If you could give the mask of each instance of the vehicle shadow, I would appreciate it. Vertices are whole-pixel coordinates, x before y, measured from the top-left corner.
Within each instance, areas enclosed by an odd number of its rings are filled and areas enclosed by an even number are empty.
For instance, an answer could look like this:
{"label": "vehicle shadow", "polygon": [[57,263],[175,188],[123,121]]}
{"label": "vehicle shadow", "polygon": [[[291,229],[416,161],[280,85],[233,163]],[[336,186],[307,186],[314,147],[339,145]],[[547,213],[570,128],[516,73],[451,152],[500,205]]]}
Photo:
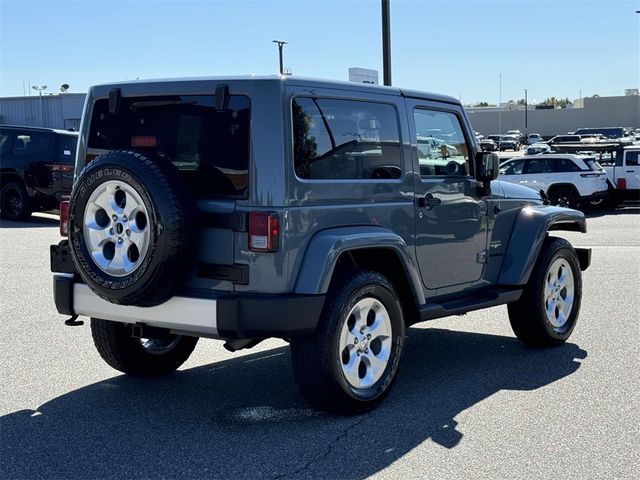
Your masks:
{"label": "vehicle shadow", "polygon": [[617,207],[618,208],[589,209],[584,211],[586,218],[595,218],[604,216],[619,215],[635,215],[640,214],[640,205],[631,204],[633,205]]}
{"label": "vehicle shadow", "polygon": [[20,221],[0,220],[0,228],[28,228],[51,227],[59,227],[59,220],[57,217],[47,216],[33,215],[26,220]]}
{"label": "vehicle shadow", "polygon": [[[119,376],[76,390],[42,405],[37,411],[24,410],[0,417],[2,471],[4,478],[259,478],[344,477],[347,460],[349,478],[364,478],[383,469],[428,439],[450,449],[463,441],[464,420],[457,424],[456,415],[501,390],[534,390],[574,373],[588,354],[573,343],[550,349],[535,349],[524,346],[514,338],[436,329],[410,329],[400,375],[394,391],[376,411],[355,417],[329,415],[309,408],[296,390],[290,370],[289,348],[280,348],[186,370],[161,379],[145,380]],[[354,455],[355,445],[367,455]]]}

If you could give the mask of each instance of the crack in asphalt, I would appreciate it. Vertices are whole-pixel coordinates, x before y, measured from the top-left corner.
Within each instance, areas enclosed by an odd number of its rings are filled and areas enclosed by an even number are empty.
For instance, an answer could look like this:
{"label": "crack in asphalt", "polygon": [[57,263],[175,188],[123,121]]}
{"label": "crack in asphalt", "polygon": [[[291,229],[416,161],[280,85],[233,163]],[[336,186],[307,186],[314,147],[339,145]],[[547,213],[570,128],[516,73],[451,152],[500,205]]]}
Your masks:
{"label": "crack in asphalt", "polygon": [[277,480],[282,479],[288,476],[295,476],[306,470],[308,470],[311,466],[324,460],[329,456],[332,451],[334,446],[348,435],[349,431],[365,422],[367,419],[372,418],[372,412],[367,412],[362,418],[343,429],[341,433],[334,438],[328,445],[326,450],[323,455],[321,455],[316,458],[309,461],[295,471],[283,473],[277,475],[273,477],[273,480]]}

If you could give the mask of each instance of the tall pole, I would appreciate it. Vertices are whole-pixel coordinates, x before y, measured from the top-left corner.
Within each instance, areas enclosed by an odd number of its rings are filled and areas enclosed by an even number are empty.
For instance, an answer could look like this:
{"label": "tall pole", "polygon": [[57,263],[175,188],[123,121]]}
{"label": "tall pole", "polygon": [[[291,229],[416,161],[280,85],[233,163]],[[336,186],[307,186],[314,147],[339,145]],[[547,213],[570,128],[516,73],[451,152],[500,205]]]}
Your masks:
{"label": "tall pole", "polygon": [[528,99],[527,94],[528,96],[528,90],[524,88],[525,98],[525,136],[527,135],[528,131]]}
{"label": "tall pole", "polygon": [[284,75],[283,58],[283,46],[288,43],[284,41],[274,40],[273,39],[273,43],[275,43],[278,45],[279,53],[279,71],[280,75]]}
{"label": "tall pole", "polygon": [[498,122],[499,126],[498,130],[498,134],[501,135],[501,93],[502,79],[502,75],[500,72],[499,77],[499,94],[498,115]]}
{"label": "tall pole", "polygon": [[390,0],[382,0],[381,4],[382,10],[382,37],[383,59],[383,84],[386,86],[391,86],[392,82],[391,77],[391,49],[390,26]]}

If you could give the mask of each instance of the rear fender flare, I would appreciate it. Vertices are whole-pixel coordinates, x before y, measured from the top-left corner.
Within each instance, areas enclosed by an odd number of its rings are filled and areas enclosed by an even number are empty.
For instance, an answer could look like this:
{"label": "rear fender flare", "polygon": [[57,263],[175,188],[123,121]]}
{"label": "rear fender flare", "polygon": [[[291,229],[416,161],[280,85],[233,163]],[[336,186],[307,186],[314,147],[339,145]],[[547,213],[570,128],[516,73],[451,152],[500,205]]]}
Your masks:
{"label": "rear fender flare", "polygon": [[426,302],[416,264],[405,241],[399,235],[385,228],[376,226],[361,226],[359,227],[344,227],[324,230],[317,233],[310,241],[306,249],[298,275],[295,287],[295,293],[304,294],[325,294],[328,290],[337,261],[343,253],[354,250],[371,248],[380,249],[389,249],[395,252],[403,265],[405,274],[417,304],[421,305]]}
{"label": "rear fender flare", "polygon": [[507,249],[505,253],[497,283],[501,285],[523,285],[527,283],[548,232],[555,230],[578,231],[586,234],[586,220],[584,214],[579,211],[560,207],[548,206],[530,206],[522,209],[518,216],[514,225]]}

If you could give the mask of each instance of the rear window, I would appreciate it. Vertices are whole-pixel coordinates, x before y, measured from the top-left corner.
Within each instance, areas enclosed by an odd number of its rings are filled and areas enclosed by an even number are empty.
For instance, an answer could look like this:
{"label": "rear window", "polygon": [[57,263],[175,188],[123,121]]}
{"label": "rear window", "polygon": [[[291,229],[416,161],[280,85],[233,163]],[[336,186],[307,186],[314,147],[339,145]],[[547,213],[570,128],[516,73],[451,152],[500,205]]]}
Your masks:
{"label": "rear window", "polygon": [[250,99],[243,95],[230,95],[228,107],[223,111],[215,110],[215,95],[138,97],[122,97],[118,114],[109,114],[107,99],[97,101],[93,112],[88,147],[88,155],[95,155],[107,150],[134,150],[170,162],[181,171],[186,182],[199,199],[223,196],[246,197],[248,192],[248,174],[250,151]]}
{"label": "rear window", "polygon": [[583,158],[584,163],[588,166],[589,169],[594,171],[598,171],[602,169],[601,165],[594,159],[592,158]]}

